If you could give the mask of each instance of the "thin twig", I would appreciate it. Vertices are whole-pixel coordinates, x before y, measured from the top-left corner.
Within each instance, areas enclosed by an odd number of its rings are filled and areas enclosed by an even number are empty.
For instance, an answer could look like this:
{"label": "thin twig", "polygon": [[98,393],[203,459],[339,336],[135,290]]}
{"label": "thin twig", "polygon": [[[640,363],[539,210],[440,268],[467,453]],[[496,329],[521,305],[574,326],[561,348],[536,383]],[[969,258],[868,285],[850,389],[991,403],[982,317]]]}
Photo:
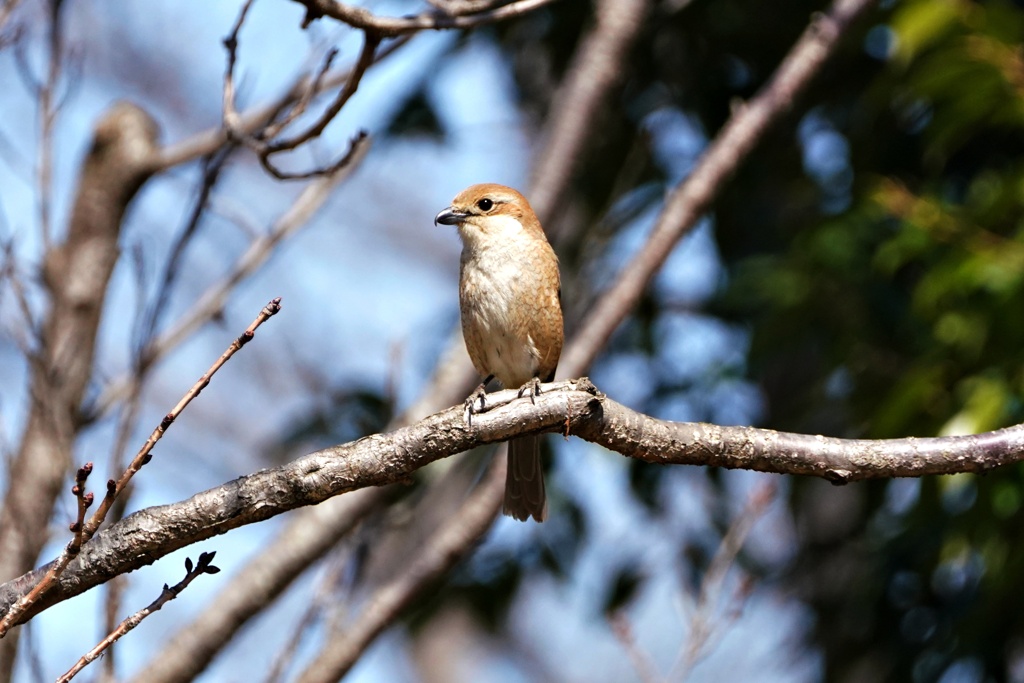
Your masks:
{"label": "thin twig", "polygon": [[373,62],[376,50],[380,43],[381,38],[371,34],[365,34],[363,46],[360,56],[350,74],[349,79],[333,101],[320,118],[305,131],[291,138],[276,141],[269,144],[268,153],[276,153],[281,151],[294,149],[300,145],[321,135],[327,126],[341,110],[357,90],[359,83],[366,71]]}
{"label": "thin twig", "polygon": [[257,328],[280,310],[280,298],[276,298],[265,306],[250,326],[237,338],[211,367],[189,390],[153,431],[150,436],[118,480],[107,481],[106,493],[100,505],[88,522],[75,531],[75,535],[58,558],[51,564],[43,578],[21,599],[12,607],[0,622],[0,638],[2,638],[26,611],[56,585],[67,566],[78,555],[83,544],[91,539],[101,525],[118,494],[125,488],[132,478],[152,458],[152,450],[173,422],[189,404],[209,383],[214,374],[240,349],[253,338]]}
{"label": "thin twig", "polygon": [[[303,88],[302,93],[293,106],[282,116],[265,127],[259,134],[262,139],[267,140],[275,138],[291,123],[306,112],[316,95],[325,90],[324,81],[333,63],[339,52],[337,48],[332,48],[326,53],[320,67],[311,80],[307,78],[308,84]],[[349,72],[350,78],[346,82],[351,79],[354,69]],[[236,123],[240,117],[236,112]]]}
{"label": "thin twig", "polygon": [[632,625],[624,612],[620,610],[608,615],[608,622],[613,634],[626,651],[640,680],[644,683],[664,683],[664,679],[658,674],[654,663],[646,651],[638,643],[633,630]]}
{"label": "thin twig", "polygon": [[454,4],[445,12],[433,10],[409,17],[395,18],[377,16],[364,8],[345,4],[331,0],[293,0],[306,7],[307,13],[303,23],[307,26],[310,21],[326,16],[381,37],[394,37],[426,30],[459,29],[469,29],[518,17],[549,4],[555,0],[520,0],[495,8],[477,12],[474,4]]}
{"label": "thin twig", "polygon": [[86,526],[86,534],[89,539],[102,523],[113,500],[124,489],[135,474],[151,459],[152,450],[181,413],[208,385],[215,373],[237,352],[246,344],[254,338],[255,332],[261,325],[279,312],[281,307],[281,298],[277,297],[268,303],[244,332],[230,344],[226,350],[186,393],[153,431],[112,488],[109,481],[107,495]]}
{"label": "thin twig", "polygon": [[[221,314],[231,293],[239,283],[251,275],[267,261],[279,244],[307,224],[313,215],[322,207],[338,184],[346,179],[359,166],[369,149],[371,139],[367,138],[358,142],[353,159],[337,173],[316,179],[301,192],[294,202],[274,223],[267,234],[253,240],[228,273],[199,296],[195,305],[191,306],[185,316],[149,343],[142,353],[150,363],[155,363],[188,338],[198,329]],[[101,394],[90,412],[93,417],[103,415],[120,400],[131,393],[136,379],[131,373],[113,380]]]}
{"label": "thin twig", "polygon": [[51,219],[52,193],[53,143],[54,126],[58,112],[55,104],[56,92],[60,79],[63,55],[62,10],[64,6],[64,0],[49,0],[48,64],[47,75],[38,92],[39,124],[38,157],[39,213],[41,234],[44,246],[48,252],[51,247],[52,228]]}
{"label": "thin twig", "polygon": [[[737,516],[722,539],[701,581],[694,608],[689,620],[690,630],[686,647],[681,649],[678,661],[673,665],[669,680],[683,682],[698,662],[707,655],[710,647],[709,643],[716,632],[721,632],[726,624],[715,622],[713,613],[721,600],[721,594],[726,577],[755,523],[762,518],[775,498],[777,487],[773,482],[764,482],[751,492],[744,507]],[[737,612],[733,611],[731,615],[736,616]]]}
{"label": "thin twig", "polygon": [[221,569],[211,564],[216,552],[205,552],[200,554],[198,562],[194,566],[190,557],[185,560],[186,575],[180,582],[170,587],[164,584],[160,596],[149,605],[122,621],[118,627],[87,653],[80,658],[73,667],[57,679],[55,683],[67,683],[90,663],[98,658],[118,640],[136,627],[147,617],[159,610],[168,602],[174,599],[194,580],[204,574],[217,574]]}
{"label": "thin twig", "polygon": [[302,89],[295,104],[279,120],[252,134],[245,132],[240,125],[240,116],[235,105],[235,69],[239,44],[239,33],[254,0],[246,0],[230,33],[223,43],[228,55],[223,88],[223,121],[227,139],[240,142],[253,151],[265,170],[279,180],[302,179],[333,174],[348,165],[355,156],[358,144],[367,134],[362,131],[351,144],[348,151],[332,164],[301,172],[283,171],[272,162],[271,157],[280,153],[293,150],[320,136],[354,94],[367,69],[375,62],[376,50],[382,39],[379,35],[365,31],[363,48],[343,87],[339,90],[334,100],[307,129],[290,137],[276,140],[271,139],[302,114],[322,83],[336,51],[331,52],[308,86]]}
{"label": "thin twig", "polygon": [[223,119],[229,140],[237,127],[237,119],[238,115],[234,105],[235,99],[234,72],[237,59],[238,36],[254,0],[246,0],[242,7],[229,35],[222,41],[227,53],[227,66],[225,72],[223,91]]}
{"label": "thin twig", "polygon": [[[278,99],[240,114],[235,125],[235,131],[246,136],[259,136],[260,132],[285,112],[310,89],[310,78],[302,75]],[[165,148],[158,164],[158,170],[164,170],[212,154],[228,141],[226,127],[222,123],[216,127],[196,134],[182,141]],[[319,89],[314,92],[314,96],[332,88],[340,87],[349,80],[352,72],[351,68],[345,71],[336,73],[324,78]],[[408,43],[411,36],[404,36],[393,41],[377,52],[374,64],[379,63]]]}

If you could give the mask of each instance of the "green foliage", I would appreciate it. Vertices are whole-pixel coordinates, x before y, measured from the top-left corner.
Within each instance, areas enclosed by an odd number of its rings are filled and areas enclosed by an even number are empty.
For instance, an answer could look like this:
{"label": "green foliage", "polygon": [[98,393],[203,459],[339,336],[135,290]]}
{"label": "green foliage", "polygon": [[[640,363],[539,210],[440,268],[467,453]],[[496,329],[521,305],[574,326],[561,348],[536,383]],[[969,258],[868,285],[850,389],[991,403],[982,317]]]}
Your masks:
{"label": "green foliage", "polygon": [[[817,105],[849,141],[854,182],[849,209],[832,216],[807,214],[781,224],[779,209],[756,224],[757,231],[780,236],[751,253],[746,225],[722,225],[723,247],[733,278],[718,300],[719,311],[753,325],[751,362],[768,393],[771,426],[850,436],[883,437],[979,432],[1022,421],[1024,322],[1024,164],[1020,160],[1024,145],[1024,12],[1008,3],[920,2],[897,3],[886,23],[893,36],[891,57],[860,92],[837,89]],[[1012,467],[981,478],[967,475],[922,481],[900,507],[892,503],[908,485],[898,482],[860,485],[845,494],[859,499],[861,512],[845,532],[822,539],[802,538],[798,559],[787,578],[820,614],[816,638],[825,651],[827,680],[936,681],[953,666],[976,673],[964,680],[1008,680],[1021,665],[1024,623],[1015,605],[1024,554],[1020,528],[1021,467]],[[773,187],[780,205],[790,201],[782,180],[761,180],[749,168],[735,194]],[[799,493],[818,482],[797,487],[791,506],[798,519],[820,514],[823,498]],[[765,174],[775,150],[763,148],[755,165]],[[724,221],[749,220],[749,213],[727,212]]]}

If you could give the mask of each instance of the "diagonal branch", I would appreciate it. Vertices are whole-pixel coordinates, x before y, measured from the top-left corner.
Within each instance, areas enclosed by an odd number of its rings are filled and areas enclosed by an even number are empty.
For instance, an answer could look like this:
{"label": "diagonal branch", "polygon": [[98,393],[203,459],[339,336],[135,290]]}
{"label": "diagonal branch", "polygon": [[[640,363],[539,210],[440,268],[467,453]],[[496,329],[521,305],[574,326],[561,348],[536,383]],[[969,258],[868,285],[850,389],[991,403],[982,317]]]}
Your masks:
{"label": "diagonal branch", "polygon": [[596,24],[582,42],[568,68],[565,81],[560,87],[551,108],[553,113],[537,146],[539,156],[534,165],[529,194],[531,205],[544,224],[565,192],[587,145],[593,143],[595,129],[610,95],[624,75],[628,61],[628,51],[637,39],[648,5],[647,0],[601,0],[596,9]]}
{"label": "diagonal branch", "polygon": [[114,643],[136,627],[145,619],[161,609],[166,603],[176,598],[193,581],[201,575],[219,573],[221,569],[211,564],[216,552],[205,552],[200,554],[198,562],[194,564],[190,558],[185,558],[186,576],[179,582],[173,586],[164,585],[160,595],[147,606],[125,619],[98,644],[82,657],[64,674],[58,678],[56,683],[67,683],[89,664],[108,652]]}
{"label": "diagonal branch", "polygon": [[424,545],[394,577],[374,592],[372,602],[363,609],[356,621],[336,630],[330,635],[317,656],[297,679],[298,683],[340,680],[355,664],[369,645],[415,601],[425,586],[432,585],[453,568],[473,549],[491,526],[498,512],[505,480],[505,457],[495,457],[483,480],[449,520],[428,539]]}
{"label": "diagonal branch", "polygon": [[692,172],[674,190],[665,204],[645,245],[619,275],[614,285],[600,296],[595,307],[573,341],[563,353],[559,368],[561,373],[570,376],[584,373],[607,340],[632,309],[648,284],[681,238],[686,235],[709,208],[724,186],[763,137],[766,131],[791,109],[796,100],[806,89],[856,20],[874,5],[874,0],[836,0],[828,13],[817,14],[769,81],[753,99],[735,111],[703,155]]}
{"label": "diagonal branch", "polygon": [[124,491],[135,474],[151,461],[153,448],[181,413],[209,384],[214,374],[236,353],[254,337],[256,329],[279,312],[281,298],[276,298],[266,305],[246,330],[229,345],[227,349],[185,394],[154,430],[128,466],[117,480],[111,479],[107,482],[105,495],[100,505],[88,522],[84,521],[85,510],[92,504],[93,496],[84,494],[85,481],[92,469],[91,463],[80,469],[73,490],[79,501],[79,520],[71,527],[74,535],[58,558],[47,565],[48,570],[38,583],[0,619],[0,639],[5,635],[21,614],[29,610],[34,602],[42,599],[54,586],[70,561],[80,553],[83,545],[91,539],[105,519],[118,496]]}
{"label": "diagonal branch", "polygon": [[292,515],[287,524],[218,594],[196,619],[180,629],[139,672],[135,679],[138,683],[168,683],[195,679],[249,619],[266,609],[310,564],[309,557],[320,557],[351,531],[368,512],[387,502],[395,493],[394,487],[375,487],[340,496],[302,511],[300,516]]}

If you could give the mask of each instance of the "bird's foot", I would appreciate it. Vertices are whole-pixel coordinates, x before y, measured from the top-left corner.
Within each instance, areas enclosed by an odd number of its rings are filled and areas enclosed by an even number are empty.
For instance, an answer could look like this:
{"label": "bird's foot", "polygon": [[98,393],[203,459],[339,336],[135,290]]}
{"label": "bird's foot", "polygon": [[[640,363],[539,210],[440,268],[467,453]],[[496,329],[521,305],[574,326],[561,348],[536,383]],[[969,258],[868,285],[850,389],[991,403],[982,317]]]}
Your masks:
{"label": "bird's foot", "polygon": [[[465,400],[464,405],[464,418],[467,425],[472,426],[472,415],[477,412],[484,412],[486,409],[486,403],[485,399],[486,393],[486,384],[492,379],[493,375],[484,379]],[[474,407],[478,400],[480,405],[478,410]]]}
{"label": "bird's foot", "polygon": [[530,396],[532,404],[536,405],[536,396],[539,396],[541,392],[540,390],[541,382],[538,377],[534,377],[520,388],[516,397],[520,398],[527,394]]}

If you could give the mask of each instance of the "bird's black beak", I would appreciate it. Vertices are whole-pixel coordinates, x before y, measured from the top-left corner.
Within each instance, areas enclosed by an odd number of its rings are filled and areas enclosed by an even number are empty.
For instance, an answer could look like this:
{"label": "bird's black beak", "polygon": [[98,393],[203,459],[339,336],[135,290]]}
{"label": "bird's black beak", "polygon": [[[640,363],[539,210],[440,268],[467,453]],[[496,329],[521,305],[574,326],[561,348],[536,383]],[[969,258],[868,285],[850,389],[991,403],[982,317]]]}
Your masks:
{"label": "bird's black beak", "polygon": [[469,214],[464,212],[456,211],[452,207],[448,207],[437,214],[434,220],[435,225],[441,224],[448,225],[457,225],[464,221]]}

